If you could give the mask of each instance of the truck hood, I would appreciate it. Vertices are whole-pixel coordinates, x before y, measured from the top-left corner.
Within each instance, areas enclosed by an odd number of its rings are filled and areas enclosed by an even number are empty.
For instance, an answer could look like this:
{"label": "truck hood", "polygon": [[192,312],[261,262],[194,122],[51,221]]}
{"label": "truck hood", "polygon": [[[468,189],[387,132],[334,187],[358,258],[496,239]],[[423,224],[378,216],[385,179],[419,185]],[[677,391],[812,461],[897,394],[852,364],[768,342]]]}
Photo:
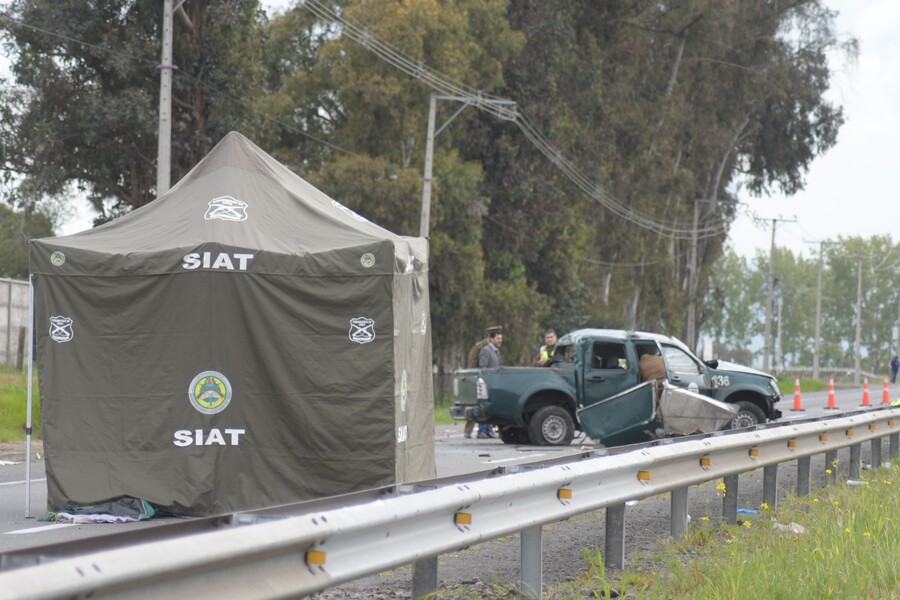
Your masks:
{"label": "truck hood", "polygon": [[718,366],[713,371],[727,371],[744,373],[764,377],[770,379],[775,379],[772,375],[740,364],[722,360],[718,360]]}

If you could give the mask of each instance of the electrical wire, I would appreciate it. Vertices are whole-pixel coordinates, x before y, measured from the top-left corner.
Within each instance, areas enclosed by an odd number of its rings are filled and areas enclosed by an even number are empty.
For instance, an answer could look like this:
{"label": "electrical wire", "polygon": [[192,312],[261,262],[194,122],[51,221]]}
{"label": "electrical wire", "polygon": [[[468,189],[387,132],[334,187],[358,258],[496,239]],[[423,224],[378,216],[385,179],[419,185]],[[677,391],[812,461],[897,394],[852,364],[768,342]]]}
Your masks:
{"label": "electrical wire", "polygon": [[319,0],[304,0],[301,5],[319,18],[339,24],[343,34],[397,69],[420,81],[439,94],[455,97],[501,119],[512,121],[533,145],[585,194],[618,217],[665,237],[682,240],[723,236],[728,232],[729,220],[720,215],[707,224],[696,228],[691,224],[663,221],[636,210],[610,195],[583,173],[557,149],[528,118],[515,102],[488,94],[456,81],[412,58],[371,33],[364,27],[349,20]]}
{"label": "electrical wire", "polygon": [[[214,91],[241,106],[245,107],[254,115],[339,152],[353,156],[358,156],[358,154],[297,128],[292,125],[270,116],[259,112],[246,102],[237,97],[182,70],[174,65],[172,69],[174,74],[195,84],[202,87],[208,91]],[[160,67],[158,61],[137,56],[108,47],[98,45],[29,24],[0,14],[0,23],[8,27],[10,24],[27,29],[74,44],[116,56],[122,57],[136,63],[141,63],[154,68]]]}

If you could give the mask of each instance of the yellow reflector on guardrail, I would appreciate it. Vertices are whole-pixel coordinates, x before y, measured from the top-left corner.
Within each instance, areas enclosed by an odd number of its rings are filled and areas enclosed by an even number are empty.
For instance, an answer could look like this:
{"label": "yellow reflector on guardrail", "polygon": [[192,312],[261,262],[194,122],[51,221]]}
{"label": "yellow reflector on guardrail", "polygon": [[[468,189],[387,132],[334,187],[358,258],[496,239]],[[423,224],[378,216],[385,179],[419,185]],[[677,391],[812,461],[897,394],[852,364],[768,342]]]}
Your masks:
{"label": "yellow reflector on guardrail", "polygon": [[311,566],[324,565],[326,562],[326,552],[314,550],[310,550],[305,553],[305,560],[306,564]]}
{"label": "yellow reflector on guardrail", "polygon": [[877,425],[873,423],[869,424],[869,429],[870,431],[874,431],[877,430]]}
{"label": "yellow reflector on guardrail", "polygon": [[847,437],[852,437],[855,435],[855,431],[851,428],[852,429],[847,429],[846,432],[845,431]]}
{"label": "yellow reflector on guardrail", "polygon": [[557,493],[558,499],[563,500],[570,500],[573,496],[573,490],[569,488],[559,488]]}
{"label": "yellow reflector on guardrail", "polygon": [[756,457],[760,456],[760,451],[759,449],[754,447],[749,449],[749,456],[752,457]]}
{"label": "yellow reflector on guardrail", "polygon": [[819,437],[819,441],[824,443],[825,442],[829,441],[827,440],[829,439],[827,434],[820,434]]}
{"label": "yellow reflector on guardrail", "polygon": [[472,515],[469,513],[461,512],[457,512],[454,516],[454,520],[457,525],[470,525],[472,522]]}
{"label": "yellow reflector on guardrail", "polygon": [[712,461],[711,457],[707,456],[705,456],[700,458],[700,466],[704,468],[708,468],[712,466]]}
{"label": "yellow reflector on guardrail", "polygon": [[796,440],[789,440],[787,443],[788,448],[795,449],[797,448],[798,444]]}
{"label": "yellow reflector on guardrail", "polygon": [[638,472],[637,477],[639,481],[649,481],[651,478],[651,471],[642,470]]}

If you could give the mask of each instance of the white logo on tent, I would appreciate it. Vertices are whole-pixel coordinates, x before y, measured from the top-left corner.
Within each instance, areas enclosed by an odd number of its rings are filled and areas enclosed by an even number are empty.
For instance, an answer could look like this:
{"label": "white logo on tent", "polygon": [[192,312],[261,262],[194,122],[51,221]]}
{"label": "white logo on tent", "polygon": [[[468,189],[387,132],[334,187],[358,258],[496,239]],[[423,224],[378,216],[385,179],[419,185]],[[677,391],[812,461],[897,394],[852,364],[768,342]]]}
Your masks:
{"label": "white logo on tent", "polygon": [[74,334],[72,327],[73,321],[71,318],[63,316],[54,316],[50,318],[50,338],[59,343],[67,342],[73,340]]}
{"label": "white logo on tent", "polygon": [[332,199],[331,201],[333,205],[355,219],[362,222],[368,222],[368,220],[335,200]]}
{"label": "white logo on tent", "polygon": [[246,211],[248,204],[229,196],[223,196],[214,199],[209,202],[209,207],[204,217],[207,220],[240,221],[244,221],[248,219]]}
{"label": "white logo on tent", "polygon": [[373,319],[366,317],[356,317],[350,319],[350,324],[349,339],[354,342],[361,344],[372,342],[375,338],[374,323]]}

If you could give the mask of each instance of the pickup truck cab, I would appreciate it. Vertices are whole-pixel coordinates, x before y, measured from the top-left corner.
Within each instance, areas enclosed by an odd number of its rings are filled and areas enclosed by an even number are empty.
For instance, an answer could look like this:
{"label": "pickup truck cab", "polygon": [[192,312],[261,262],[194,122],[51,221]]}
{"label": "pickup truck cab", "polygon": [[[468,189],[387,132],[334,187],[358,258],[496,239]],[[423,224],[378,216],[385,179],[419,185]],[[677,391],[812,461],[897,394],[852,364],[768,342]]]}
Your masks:
{"label": "pickup truck cab", "polygon": [[660,355],[664,361],[667,387],[680,388],[737,407],[725,427],[740,428],[779,418],[782,412],[774,408],[781,397],[775,378],[760,371],[725,361],[701,361],[681,342],[673,337],[652,333],[597,329],[582,329],[567,334],[559,340],[554,361],[543,367],[502,367],[490,369],[462,369],[454,374],[455,405],[449,410],[454,419],[491,423],[499,428],[502,441],[509,444],[568,445],[578,430],[607,445],[630,444],[652,439],[661,428],[655,387],[641,380],[639,364],[643,354]]}

